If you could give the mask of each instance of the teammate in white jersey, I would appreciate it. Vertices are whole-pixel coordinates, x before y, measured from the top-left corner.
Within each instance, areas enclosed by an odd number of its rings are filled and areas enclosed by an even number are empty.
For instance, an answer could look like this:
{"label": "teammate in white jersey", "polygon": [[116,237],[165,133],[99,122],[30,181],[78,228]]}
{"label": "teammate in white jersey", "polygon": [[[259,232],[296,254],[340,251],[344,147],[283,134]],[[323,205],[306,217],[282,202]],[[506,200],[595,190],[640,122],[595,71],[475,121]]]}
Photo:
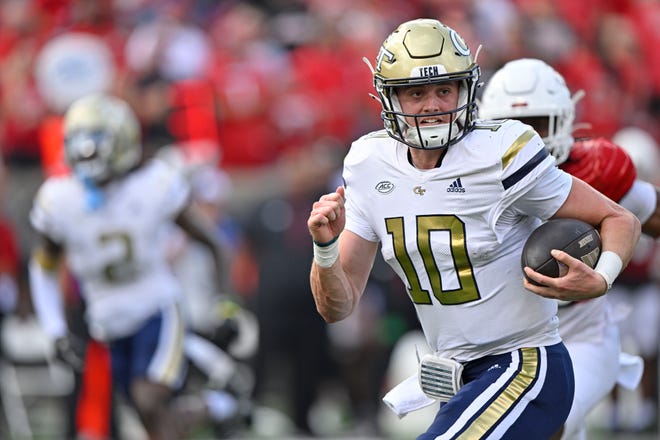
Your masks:
{"label": "teammate in white jersey", "polygon": [[194,237],[207,245],[220,261],[217,246],[212,234],[199,225],[188,208],[189,187],[182,175],[164,162],[157,160],[143,160],[139,123],[130,107],[122,100],[106,95],[89,95],[72,104],[64,118],[65,154],[72,171],[71,175],[46,179],[36,196],[30,219],[41,239],[30,261],[30,279],[35,309],[46,331],[56,342],[63,355],[73,362],[75,355],[67,346],[68,333],[58,281],[57,271],[63,259],[80,284],[87,308],[87,322],[91,338],[108,343],[111,355],[113,386],[124,392],[134,406],[151,438],[165,439],[178,438],[176,418],[170,415],[169,403],[174,391],[180,387],[186,368],[183,347],[185,324],[180,311],[180,288],[166,260],[164,249],[168,223],[175,221]]}
{"label": "teammate in white jersey", "polygon": [[[548,64],[539,59],[519,59],[507,63],[493,75],[485,89],[480,107],[480,117],[491,119],[517,119],[531,126],[544,137],[544,141],[560,168],[588,183],[605,195],[628,209],[639,218],[644,233],[654,237],[660,236],[660,207],[657,189],[653,184],[637,179],[635,165],[623,149],[607,139],[597,138],[574,142],[572,135],[576,101],[582,96],[578,93],[572,96],[562,76]],[[623,387],[637,386],[641,372],[639,367],[635,378],[625,375],[631,370],[620,364],[620,350],[619,331],[614,314],[607,299],[602,297],[588,301],[561,303],[559,309],[560,333],[571,355],[575,374],[575,397],[562,439],[586,439],[585,417],[601,399],[608,395],[619,379]],[[623,354],[623,361],[631,358]]]}
{"label": "teammate in white jersey", "polygon": [[[639,221],[630,213],[589,186],[556,168],[539,135],[521,122],[476,121],[475,94],[481,71],[460,35],[436,20],[419,19],[401,24],[383,43],[373,69],[375,89],[383,107],[384,131],[370,133],[354,142],[344,162],[344,186],[314,202],[308,222],[315,253],[310,279],[318,311],[328,323],[341,320],[353,312],[361,296],[380,243],[382,255],[405,283],[432,352],[421,359],[419,387],[427,395],[443,402],[434,421],[417,439],[475,438],[540,439],[559,435],[573,398],[573,374],[570,359],[558,333],[557,304],[552,298],[575,300],[601,296],[629,260],[640,233]],[[564,277],[552,279],[525,268],[530,277],[544,286],[534,286],[523,280],[519,257],[526,238],[542,221],[552,217],[574,217],[600,227],[604,257],[595,270],[562,252],[552,254],[569,268]],[[412,390],[407,402],[417,399]]]}

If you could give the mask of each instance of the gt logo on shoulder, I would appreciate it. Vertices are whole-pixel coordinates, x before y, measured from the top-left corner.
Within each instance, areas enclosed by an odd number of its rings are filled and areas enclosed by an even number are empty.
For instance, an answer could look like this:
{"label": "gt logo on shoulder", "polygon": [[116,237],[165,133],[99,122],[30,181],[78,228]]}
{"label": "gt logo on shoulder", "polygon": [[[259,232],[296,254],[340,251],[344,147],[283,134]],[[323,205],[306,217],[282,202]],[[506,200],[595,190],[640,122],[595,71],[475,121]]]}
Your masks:
{"label": "gt logo on shoulder", "polygon": [[439,400],[441,402],[446,402],[456,394],[462,385],[462,377],[463,365],[451,359],[440,357],[434,354],[427,354],[422,357],[420,364],[419,375],[420,386],[423,392],[430,398]]}

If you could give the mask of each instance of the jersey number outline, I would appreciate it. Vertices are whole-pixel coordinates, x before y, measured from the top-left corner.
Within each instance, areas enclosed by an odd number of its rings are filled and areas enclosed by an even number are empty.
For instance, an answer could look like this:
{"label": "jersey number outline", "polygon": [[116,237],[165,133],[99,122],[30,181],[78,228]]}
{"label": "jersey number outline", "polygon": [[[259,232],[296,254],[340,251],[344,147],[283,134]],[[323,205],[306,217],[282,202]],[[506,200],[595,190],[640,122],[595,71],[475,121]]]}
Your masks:
{"label": "jersey number outline", "polygon": [[[416,217],[416,241],[417,249],[422,258],[434,297],[443,305],[455,305],[475,301],[481,298],[467,250],[466,243],[465,225],[456,215],[426,215]],[[392,238],[395,256],[404,272],[408,282],[407,289],[412,300],[416,304],[432,304],[430,293],[421,287],[420,279],[408,252],[406,246],[405,231],[403,217],[385,218],[387,232]],[[449,233],[450,247],[455,271],[458,276],[459,289],[443,290],[441,275],[436,263],[431,245],[431,235],[432,231],[445,231]]]}

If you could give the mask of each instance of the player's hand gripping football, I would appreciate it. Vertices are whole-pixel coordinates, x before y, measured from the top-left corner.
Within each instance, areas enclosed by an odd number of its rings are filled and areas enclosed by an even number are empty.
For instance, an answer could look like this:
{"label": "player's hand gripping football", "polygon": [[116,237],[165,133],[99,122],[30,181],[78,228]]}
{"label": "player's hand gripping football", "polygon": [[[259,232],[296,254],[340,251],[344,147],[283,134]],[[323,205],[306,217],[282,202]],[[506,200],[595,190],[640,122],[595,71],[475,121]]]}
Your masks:
{"label": "player's hand gripping football", "polygon": [[531,283],[523,276],[524,287],[529,290],[541,296],[566,301],[576,301],[594,298],[602,295],[607,292],[607,284],[603,276],[596,272],[581,260],[574,258],[565,252],[558,250],[552,250],[551,255],[557,260],[565,266],[559,277],[555,278],[546,276],[533,270],[529,267],[524,268],[525,273],[528,277],[537,282],[540,286],[535,285]]}
{"label": "player's hand gripping football", "polygon": [[307,224],[313,240],[319,243],[327,243],[337,236],[343,231],[345,224],[345,209],[344,205],[345,199],[345,189],[340,185],[335,192],[323,195],[319,200],[314,203]]}

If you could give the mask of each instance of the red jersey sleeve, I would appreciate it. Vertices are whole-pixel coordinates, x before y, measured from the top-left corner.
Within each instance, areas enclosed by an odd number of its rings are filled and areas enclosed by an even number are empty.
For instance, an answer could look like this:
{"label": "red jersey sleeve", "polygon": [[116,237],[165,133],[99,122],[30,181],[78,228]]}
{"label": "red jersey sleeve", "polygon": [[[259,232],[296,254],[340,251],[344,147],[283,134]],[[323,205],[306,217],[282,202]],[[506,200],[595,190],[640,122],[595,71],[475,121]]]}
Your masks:
{"label": "red jersey sleeve", "polygon": [[584,181],[617,203],[630,190],[637,176],[636,169],[630,157],[621,147],[604,138],[596,138],[577,142],[573,146],[568,160],[559,167],[574,176]]}

